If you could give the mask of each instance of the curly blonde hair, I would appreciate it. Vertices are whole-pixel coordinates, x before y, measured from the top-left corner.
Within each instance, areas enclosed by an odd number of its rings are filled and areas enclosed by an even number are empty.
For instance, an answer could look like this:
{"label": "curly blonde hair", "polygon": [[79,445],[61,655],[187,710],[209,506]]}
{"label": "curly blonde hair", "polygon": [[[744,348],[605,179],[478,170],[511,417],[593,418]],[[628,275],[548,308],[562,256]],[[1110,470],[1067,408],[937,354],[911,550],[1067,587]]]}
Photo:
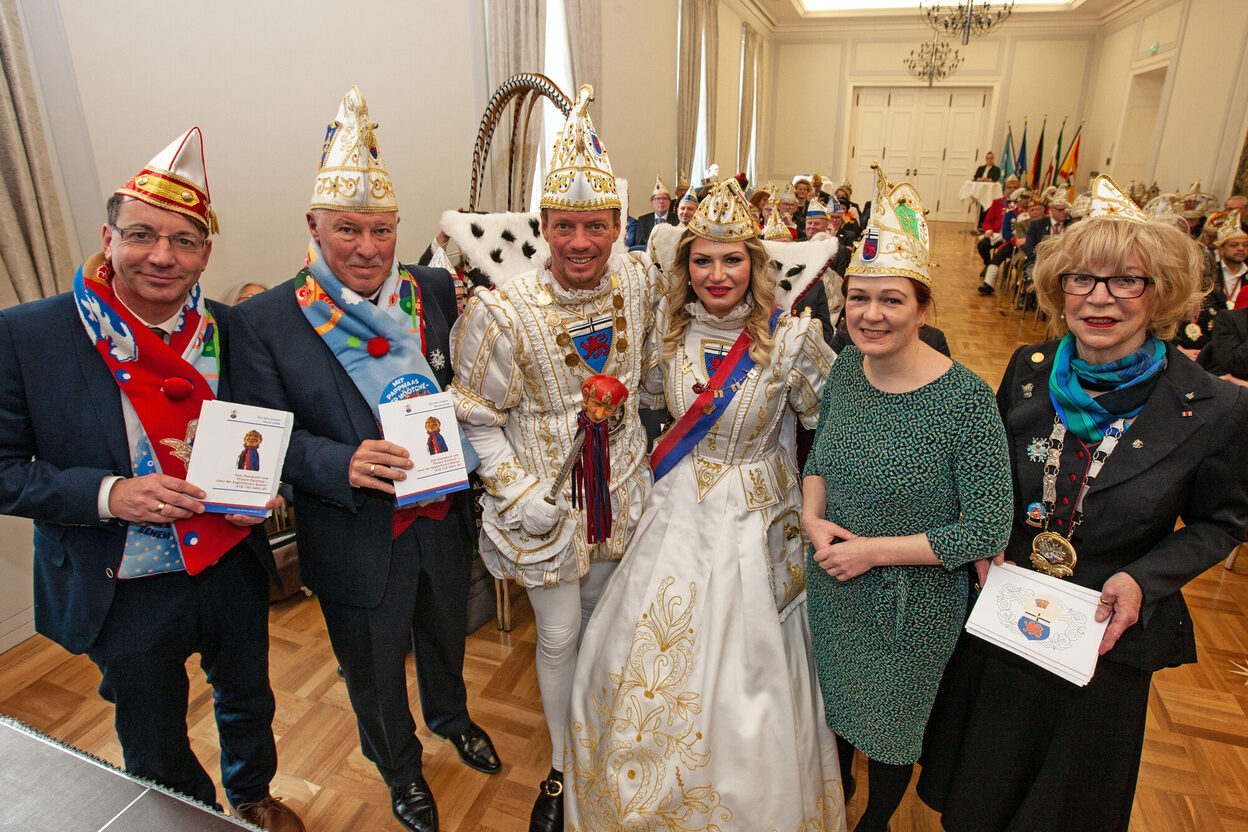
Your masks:
{"label": "curly blonde hair", "polygon": [[[749,294],[755,303],[745,322],[745,329],[751,334],[750,357],[760,367],[768,364],[773,341],[769,326],[769,319],[775,304],[775,282],[771,274],[767,254],[760,240],[755,236],[742,241],[751,261]],[[671,359],[682,343],[692,317],[685,307],[686,303],[699,301],[691,285],[688,269],[691,247],[698,237],[687,229],[679,241],[669,283],[665,293],[668,310],[668,327],[663,336],[662,359]]]}
{"label": "curly blonde hair", "polygon": [[1060,286],[1060,274],[1094,269],[1104,272],[1121,273],[1129,256],[1134,255],[1152,280],[1156,304],[1147,326],[1149,332],[1163,340],[1171,339],[1182,322],[1192,317],[1208,289],[1201,286],[1204,258],[1199,244],[1189,236],[1171,225],[1159,222],[1138,222],[1108,217],[1078,221],[1060,235],[1047,237],[1037,247],[1033,278],[1040,308],[1048,315],[1050,332],[1057,337],[1069,331],[1064,317],[1065,295]]}

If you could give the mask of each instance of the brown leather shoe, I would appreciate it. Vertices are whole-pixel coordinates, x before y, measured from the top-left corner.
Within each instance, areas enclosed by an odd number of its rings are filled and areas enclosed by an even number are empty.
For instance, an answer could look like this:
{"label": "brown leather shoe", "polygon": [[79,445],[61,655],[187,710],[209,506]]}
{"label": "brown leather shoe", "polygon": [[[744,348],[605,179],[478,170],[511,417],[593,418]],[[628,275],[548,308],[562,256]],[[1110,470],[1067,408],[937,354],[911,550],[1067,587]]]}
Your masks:
{"label": "brown leather shoe", "polygon": [[258,802],[243,804],[235,808],[239,816],[245,820],[270,832],[306,832],[304,824],[295,812],[281,802],[281,798],[269,796]]}

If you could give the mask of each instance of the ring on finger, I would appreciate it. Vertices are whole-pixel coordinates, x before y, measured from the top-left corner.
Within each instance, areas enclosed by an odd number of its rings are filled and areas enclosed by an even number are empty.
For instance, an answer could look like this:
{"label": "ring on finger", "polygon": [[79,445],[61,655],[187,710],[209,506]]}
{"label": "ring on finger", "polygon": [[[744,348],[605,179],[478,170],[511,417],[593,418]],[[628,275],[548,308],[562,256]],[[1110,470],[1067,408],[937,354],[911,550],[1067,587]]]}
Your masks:
{"label": "ring on finger", "polygon": [[163,501],[159,501],[157,506],[154,512],[158,514],[162,514],[167,504]]}
{"label": "ring on finger", "polygon": [[375,471],[376,465],[376,463],[371,463],[368,471],[369,475],[369,476],[373,476]]}
{"label": "ring on finger", "polygon": [[1102,606],[1112,607],[1114,603],[1113,601],[1105,598],[1100,598],[1097,603]]}

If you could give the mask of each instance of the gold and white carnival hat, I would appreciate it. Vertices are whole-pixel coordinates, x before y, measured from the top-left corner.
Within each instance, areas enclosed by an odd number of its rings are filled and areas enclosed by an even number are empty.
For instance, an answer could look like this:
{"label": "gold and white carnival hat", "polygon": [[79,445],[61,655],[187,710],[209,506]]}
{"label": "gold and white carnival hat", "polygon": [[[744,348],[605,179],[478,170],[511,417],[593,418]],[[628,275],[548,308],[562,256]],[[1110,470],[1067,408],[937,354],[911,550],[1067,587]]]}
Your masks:
{"label": "gold and white carnival hat", "polygon": [[155,207],[187,216],[212,234],[219,233],[217,218],[211,207],[202,146],[202,136],[199,127],[192,127],[155,156],[141,171],[115,192],[144,202]]}
{"label": "gold and white carnival hat", "polygon": [[732,177],[715,185],[711,193],[702,199],[694,216],[689,223],[689,232],[708,240],[724,242],[733,242],[759,236],[759,228],[749,213],[747,203],[737,181]]}
{"label": "gold and white carnival hat", "polygon": [[1222,218],[1216,242],[1218,248],[1236,239],[1248,239],[1248,232],[1243,231],[1241,214],[1240,210],[1231,210]]}
{"label": "gold and white carnival hat", "polygon": [[690,185],[687,175],[682,169],[678,173],[678,178],[676,188],[678,189],[683,188],[688,189]]}
{"label": "gold and white carnival hat", "polygon": [[1201,180],[1197,179],[1182,197],[1181,215],[1188,219],[1198,219],[1217,207],[1217,200],[1215,196],[1201,191]]}
{"label": "gold and white carnival hat", "polygon": [[593,126],[587,111],[589,102],[593,100],[593,88],[589,85],[581,85],[572,110],[553,147],[548,174],[545,179],[540,207],[580,212],[622,208],[614,175],[605,149]]}
{"label": "gold and white carnival hat", "polygon": [[1108,175],[1100,174],[1093,180],[1089,207],[1085,215],[1086,220],[1106,217],[1141,222],[1147,222],[1151,220],[1148,214],[1139,208],[1134,201],[1120,190]]}
{"label": "gold and white carnival hat", "polygon": [[365,98],[357,86],[353,86],[342,98],[335,120],[327,126],[322,152],[310,208],[367,213],[396,212],[398,208],[391,180],[379,150],[375,130],[378,125],[371,122]]}
{"label": "gold and white carnival hat", "polygon": [[768,185],[767,189],[771,197],[772,209],[762,229],[762,235],[765,240],[776,242],[792,242],[793,238],[788,227],[781,220],[778,202],[774,197],[775,187]]}
{"label": "gold and white carnival hat", "polygon": [[672,196],[662,181],[660,175],[656,173],[655,185],[651,195],[651,200],[656,196],[662,195],[670,197]]}
{"label": "gold and white carnival hat", "polygon": [[1144,204],[1143,209],[1144,213],[1154,220],[1164,222],[1169,222],[1182,217],[1183,197],[1177,193],[1172,192],[1159,194]]}
{"label": "gold and white carnival hat", "polygon": [[845,271],[845,276],[901,276],[913,278],[930,287],[932,283],[930,272],[930,240],[924,209],[918,193],[910,183],[891,184],[877,164],[873,164],[875,181],[872,210],[862,239]]}

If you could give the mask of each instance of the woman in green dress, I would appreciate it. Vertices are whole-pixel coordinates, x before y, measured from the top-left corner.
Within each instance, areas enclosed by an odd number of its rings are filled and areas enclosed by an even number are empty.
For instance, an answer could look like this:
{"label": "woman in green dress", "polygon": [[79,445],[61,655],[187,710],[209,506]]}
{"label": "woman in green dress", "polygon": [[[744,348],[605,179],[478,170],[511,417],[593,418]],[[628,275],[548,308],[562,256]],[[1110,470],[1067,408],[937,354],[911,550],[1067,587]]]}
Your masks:
{"label": "woman in green dress", "polygon": [[828,376],[815,443],[805,468],[802,521],[812,542],[807,573],[812,640],[829,727],[837,734],[847,799],[852,792],[851,762],[855,747],[868,758],[868,804],[855,830],[885,830],[908,785],[940,678],[965,618],[969,562],[1000,553],[1009,536],[1012,496],[1006,440],[991,388],[969,370],[924,344],[917,335],[931,307],[927,229],[918,195],[907,182],[893,188],[876,167],[876,189],[871,221],[846,273],[846,320],[854,346],[846,346]]}

